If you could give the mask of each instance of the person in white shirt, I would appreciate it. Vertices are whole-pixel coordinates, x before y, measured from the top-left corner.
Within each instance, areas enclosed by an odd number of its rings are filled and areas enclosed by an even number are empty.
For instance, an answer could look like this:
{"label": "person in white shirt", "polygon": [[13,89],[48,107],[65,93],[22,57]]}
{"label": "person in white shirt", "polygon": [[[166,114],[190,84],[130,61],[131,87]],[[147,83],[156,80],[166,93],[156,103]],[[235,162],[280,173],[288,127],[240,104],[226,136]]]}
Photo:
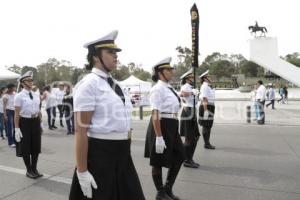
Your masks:
{"label": "person in white shirt", "polygon": [[[185,158],[183,145],[180,137],[178,128],[179,126],[178,115],[181,105],[180,97],[169,83],[173,76],[174,72],[174,68],[170,65],[171,57],[169,57],[164,59],[154,66],[154,75],[152,76],[152,80],[157,83],[150,89],[150,103],[152,111],[152,115],[147,130],[144,155],[146,158],[150,158],[150,164],[152,167],[152,177],[157,191],[156,198],[158,200],[180,199],[174,195],[172,189],[182,164]],[[162,174],[162,167],[169,168],[165,185],[163,185]]]}
{"label": "person in white shirt", "polygon": [[84,47],[88,49],[88,54],[87,59],[89,63],[85,68],[92,71],[81,80],[74,88],[75,135],[76,155],[76,169],[74,174],[69,197],[70,200],[80,200],[88,198],[95,200],[143,200],[145,199],[137,173],[134,166],[130,152],[131,136],[131,117],[132,105],[128,96],[126,96],[118,84],[111,77],[110,72],[117,67],[117,52],[121,51],[114,42],[117,36],[118,31],[114,31],[109,34],[95,41],[87,43]]}
{"label": "person in white shirt", "polygon": [[22,91],[17,94],[14,101],[15,111],[15,117],[14,115],[15,123],[15,139],[17,143],[16,151],[18,157],[22,157],[26,168],[26,176],[33,179],[43,176],[37,169],[38,156],[41,152],[41,132],[40,123],[41,119],[40,106],[40,97],[31,91],[33,83],[33,75],[32,71],[28,71],[19,78],[19,80],[22,90]]}
{"label": "person in white shirt", "polygon": [[2,87],[0,90],[0,132],[2,139],[5,139],[5,135],[4,133],[5,127],[4,116],[3,101],[3,97],[6,92],[6,87]]}
{"label": "person in white shirt", "polygon": [[212,80],[208,73],[209,73],[209,70],[208,70],[201,75],[200,76],[202,84],[200,90],[200,101],[201,99],[199,110],[199,123],[202,127],[202,131],[204,142],[204,148],[214,150],[215,146],[211,145],[210,141],[211,129],[213,125],[214,120],[215,108],[215,91],[211,88]]}
{"label": "person in white shirt", "polygon": [[65,93],[64,87],[64,83],[62,82],[60,82],[58,86],[59,88],[57,92],[56,90],[55,96],[56,94],[57,105],[58,111],[59,109],[59,114],[60,126],[63,127],[64,127],[63,122],[63,114],[64,116],[63,107],[63,100]]}
{"label": "person in white shirt", "polygon": [[55,125],[56,111],[55,106],[56,108],[56,100],[54,95],[52,94],[50,85],[48,85],[44,87],[44,91],[42,96],[41,99],[42,101],[45,100],[45,107],[48,119],[48,126],[49,130],[57,129],[57,127]]}
{"label": "person in white shirt", "polygon": [[271,101],[267,104],[266,105],[267,109],[269,105],[273,105],[272,106],[273,111],[275,108],[275,91],[274,87],[272,83],[269,83],[268,86],[269,86],[268,93],[268,100]]}
{"label": "person in white shirt", "polygon": [[266,89],[261,80],[258,80],[257,83],[258,88],[257,91],[255,99],[257,104],[257,107],[259,115],[257,119],[257,123],[262,125],[263,124],[265,123],[265,114],[264,109],[266,94]]}
{"label": "person in white shirt", "polygon": [[196,114],[194,109],[196,105],[196,99],[199,93],[197,89],[194,89],[194,77],[193,68],[190,69],[180,77],[182,85],[180,91],[180,96],[182,97],[183,107],[181,114],[180,121],[180,135],[185,137],[185,141],[184,145],[186,157],[186,159],[183,164],[183,166],[191,168],[199,168],[199,164],[194,162],[193,157],[197,144],[200,135],[198,127],[197,119]]}
{"label": "person in white shirt", "polygon": [[15,111],[14,105],[14,101],[16,88],[14,84],[8,84],[7,87],[7,91],[5,95],[4,93],[3,100],[3,107],[4,119],[6,123],[7,131],[8,145],[11,147],[15,147],[14,134],[14,129],[15,125],[14,124],[14,109]]}

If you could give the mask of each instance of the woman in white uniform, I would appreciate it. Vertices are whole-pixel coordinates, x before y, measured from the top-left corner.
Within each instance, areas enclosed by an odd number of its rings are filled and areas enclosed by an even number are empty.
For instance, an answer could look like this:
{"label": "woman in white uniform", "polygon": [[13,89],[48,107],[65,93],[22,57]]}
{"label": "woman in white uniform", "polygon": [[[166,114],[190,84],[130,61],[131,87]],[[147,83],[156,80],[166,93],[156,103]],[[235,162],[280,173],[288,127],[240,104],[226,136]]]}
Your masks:
{"label": "woman in white uniform", "polygon": [[90,63],[85,67],[92,72],[85,76],[76,86],[74,90],[74,101],[75,123],[76,159],[77,165],[74,174],[69,197],[70,200],[94,199],[95,200],[145,200],[140,182],[131,157],[130,149],[131,121],[131,114],[132,106],[129,97],[125,96],[118,84],[111,77],[110,72],[117,67],[117,52],[122,51],[113,43],[117,36],[118,31],[114,31],[109,34],[97,40],[84,45],[88,50],[87,60]]}
{"label": "woman in white uniform", "polygon": [[15,109],[15,117],[14,115],[15,123],[15,139],[17,143],[16,151],[18,157],[22,157],[26,167],[26,176],[33,179],[44,176],[38,172],[37,167],[38,157],[41,151],[41,132],[40,123],[41,119],[40,106],[40,96],[33,93],[31,89],[33,84],[32,71],[29,71],[22,75],[19,80],[22,88],[24,89],[16,95],[14,103]]}
{"label": "woman in white uniform", "polygon": [[180,77],[182,85],[180,91],[180,95],[182,98],[183,104],[183,108],[181,113],[180,124],[180,135],[185,137],[185,143],[184,143],[186,159],[183,165],[190,168],[199,168],[199,164],[194,162],[193,157],[197,144],[200,134],[199,132],[197,119],[195,111],[193,109],[196,102],[196,98],[199,94],[198,90],[194,89],[194,79],[193,68],[192,68]]}
{"label": "woman in white uniform", "polygon": [[200,90],[200,97],[201,103],[200,101],[199,116],[199,124],[203,127],[202,129],[202,133],[204,141],[204,148],[213,150],[216,147],[210,144],[210,139],[211,129],[213,125],[214,120],[215,106],[215,93],[213,89],[211,88],[212,80],[210,76],[208,75],[209,71],[208,70],[201,75],[200,76],[202,84]]}
{"label": "woman in white uniform", "polygon": [[[150,159],[150,164],[152,167],[152,177],[157,191],[156,200],[168,200],[173,199],[177,200],[180,198],[173,194],[172,189],[184,159],[184,151],[178,128],[178,114],[181,104],[180,98],[176,92],[169,83],[172,78],[174,73],[174,68],[170,66],[171,59],[170,57],[161,61],[154,66],[154,73],[152,80],[157,83],[153,86],[150,92],[150,103],[152,110],[152,116],[150,120],[147,132],[145,148],[145,157]],[[163,186],[162,173],[162,167],[169,168],[165,184]]]}

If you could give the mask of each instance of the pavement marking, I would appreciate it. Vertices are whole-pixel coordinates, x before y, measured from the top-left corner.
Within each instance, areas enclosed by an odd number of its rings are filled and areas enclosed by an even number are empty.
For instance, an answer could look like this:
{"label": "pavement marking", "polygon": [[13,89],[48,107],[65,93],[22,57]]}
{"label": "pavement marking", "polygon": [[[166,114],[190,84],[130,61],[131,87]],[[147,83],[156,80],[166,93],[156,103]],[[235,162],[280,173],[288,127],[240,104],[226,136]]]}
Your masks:
{"label": "pavement marking", "polygon": [[[46,179],[57,182],[62,183],[68,184],[70,185],[72,181],[72,179],[66,178],[65,177],[53,176],[48,174],[44,174],[44,177],[43,175],[42,179]],[[13,173],[18,174],[25,175],[26,173],[26,171],[25,170],[11,167],[0,165],[0,170]],[[39,180],[38,178],[37,180]]]}

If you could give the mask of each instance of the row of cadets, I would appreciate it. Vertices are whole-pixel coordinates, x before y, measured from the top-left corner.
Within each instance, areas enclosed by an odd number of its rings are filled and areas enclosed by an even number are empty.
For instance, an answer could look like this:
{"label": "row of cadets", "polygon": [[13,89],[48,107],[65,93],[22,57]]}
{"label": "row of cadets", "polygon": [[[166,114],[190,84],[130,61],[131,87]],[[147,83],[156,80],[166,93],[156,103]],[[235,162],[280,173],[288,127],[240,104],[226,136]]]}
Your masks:
{"label": "row of cadets", "polygon": [[89,64],[85,67],[92,71],[82,79],[76,86],[74,90],[75,131],[76,157],[77,166],[74,174],[69,197],[70,200],[81,200],[87,197],[96,200],[143,200],[145,199],[138,176],[133,163],[130,151],[131,137],[131,114],[132,106],[129,97],[125,95],[121,88],[111,77],[110,72],[117,67],[117,53],[121,51],[114,42],[117,36],[118,31],[114,31],[109,34],[99,39],[83,45],[88,51],[87,59]]}

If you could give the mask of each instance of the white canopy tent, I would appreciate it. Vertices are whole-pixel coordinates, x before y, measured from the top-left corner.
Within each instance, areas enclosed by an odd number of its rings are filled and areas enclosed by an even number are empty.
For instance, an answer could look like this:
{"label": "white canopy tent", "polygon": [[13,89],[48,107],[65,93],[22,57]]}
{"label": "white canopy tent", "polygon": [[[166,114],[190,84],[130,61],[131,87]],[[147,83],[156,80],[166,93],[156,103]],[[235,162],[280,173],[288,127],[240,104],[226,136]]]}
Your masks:
{"label": "white canopy tent", "polygon": [[5,80],[16,79],[20,77],[20,75],[18,74],[3,68],[0,68],[0,80]]}
{"label": "white canopy tent", "polygon": [[130,87],[130,91],[131,93],[134,92],[146,93],[150,91],[151,87],[151,82],[144,81],[139,79],[132,75],[130,77],[124,80],[119,82],[119,83],[123,89],[124,88],[129,89]]}
{"label": "white canopy tent", "polygon": [[131,97],[135,95],[137,93],[140,98],[141,99],[137,102],[138,104],[139,105],[149,105],[149,96],[150,90],[152,85],[151,82],[144,81],[139,79],[132,75],[130,77],[124,80],[119,82],[120,86],[127,92],[129,92]]}

